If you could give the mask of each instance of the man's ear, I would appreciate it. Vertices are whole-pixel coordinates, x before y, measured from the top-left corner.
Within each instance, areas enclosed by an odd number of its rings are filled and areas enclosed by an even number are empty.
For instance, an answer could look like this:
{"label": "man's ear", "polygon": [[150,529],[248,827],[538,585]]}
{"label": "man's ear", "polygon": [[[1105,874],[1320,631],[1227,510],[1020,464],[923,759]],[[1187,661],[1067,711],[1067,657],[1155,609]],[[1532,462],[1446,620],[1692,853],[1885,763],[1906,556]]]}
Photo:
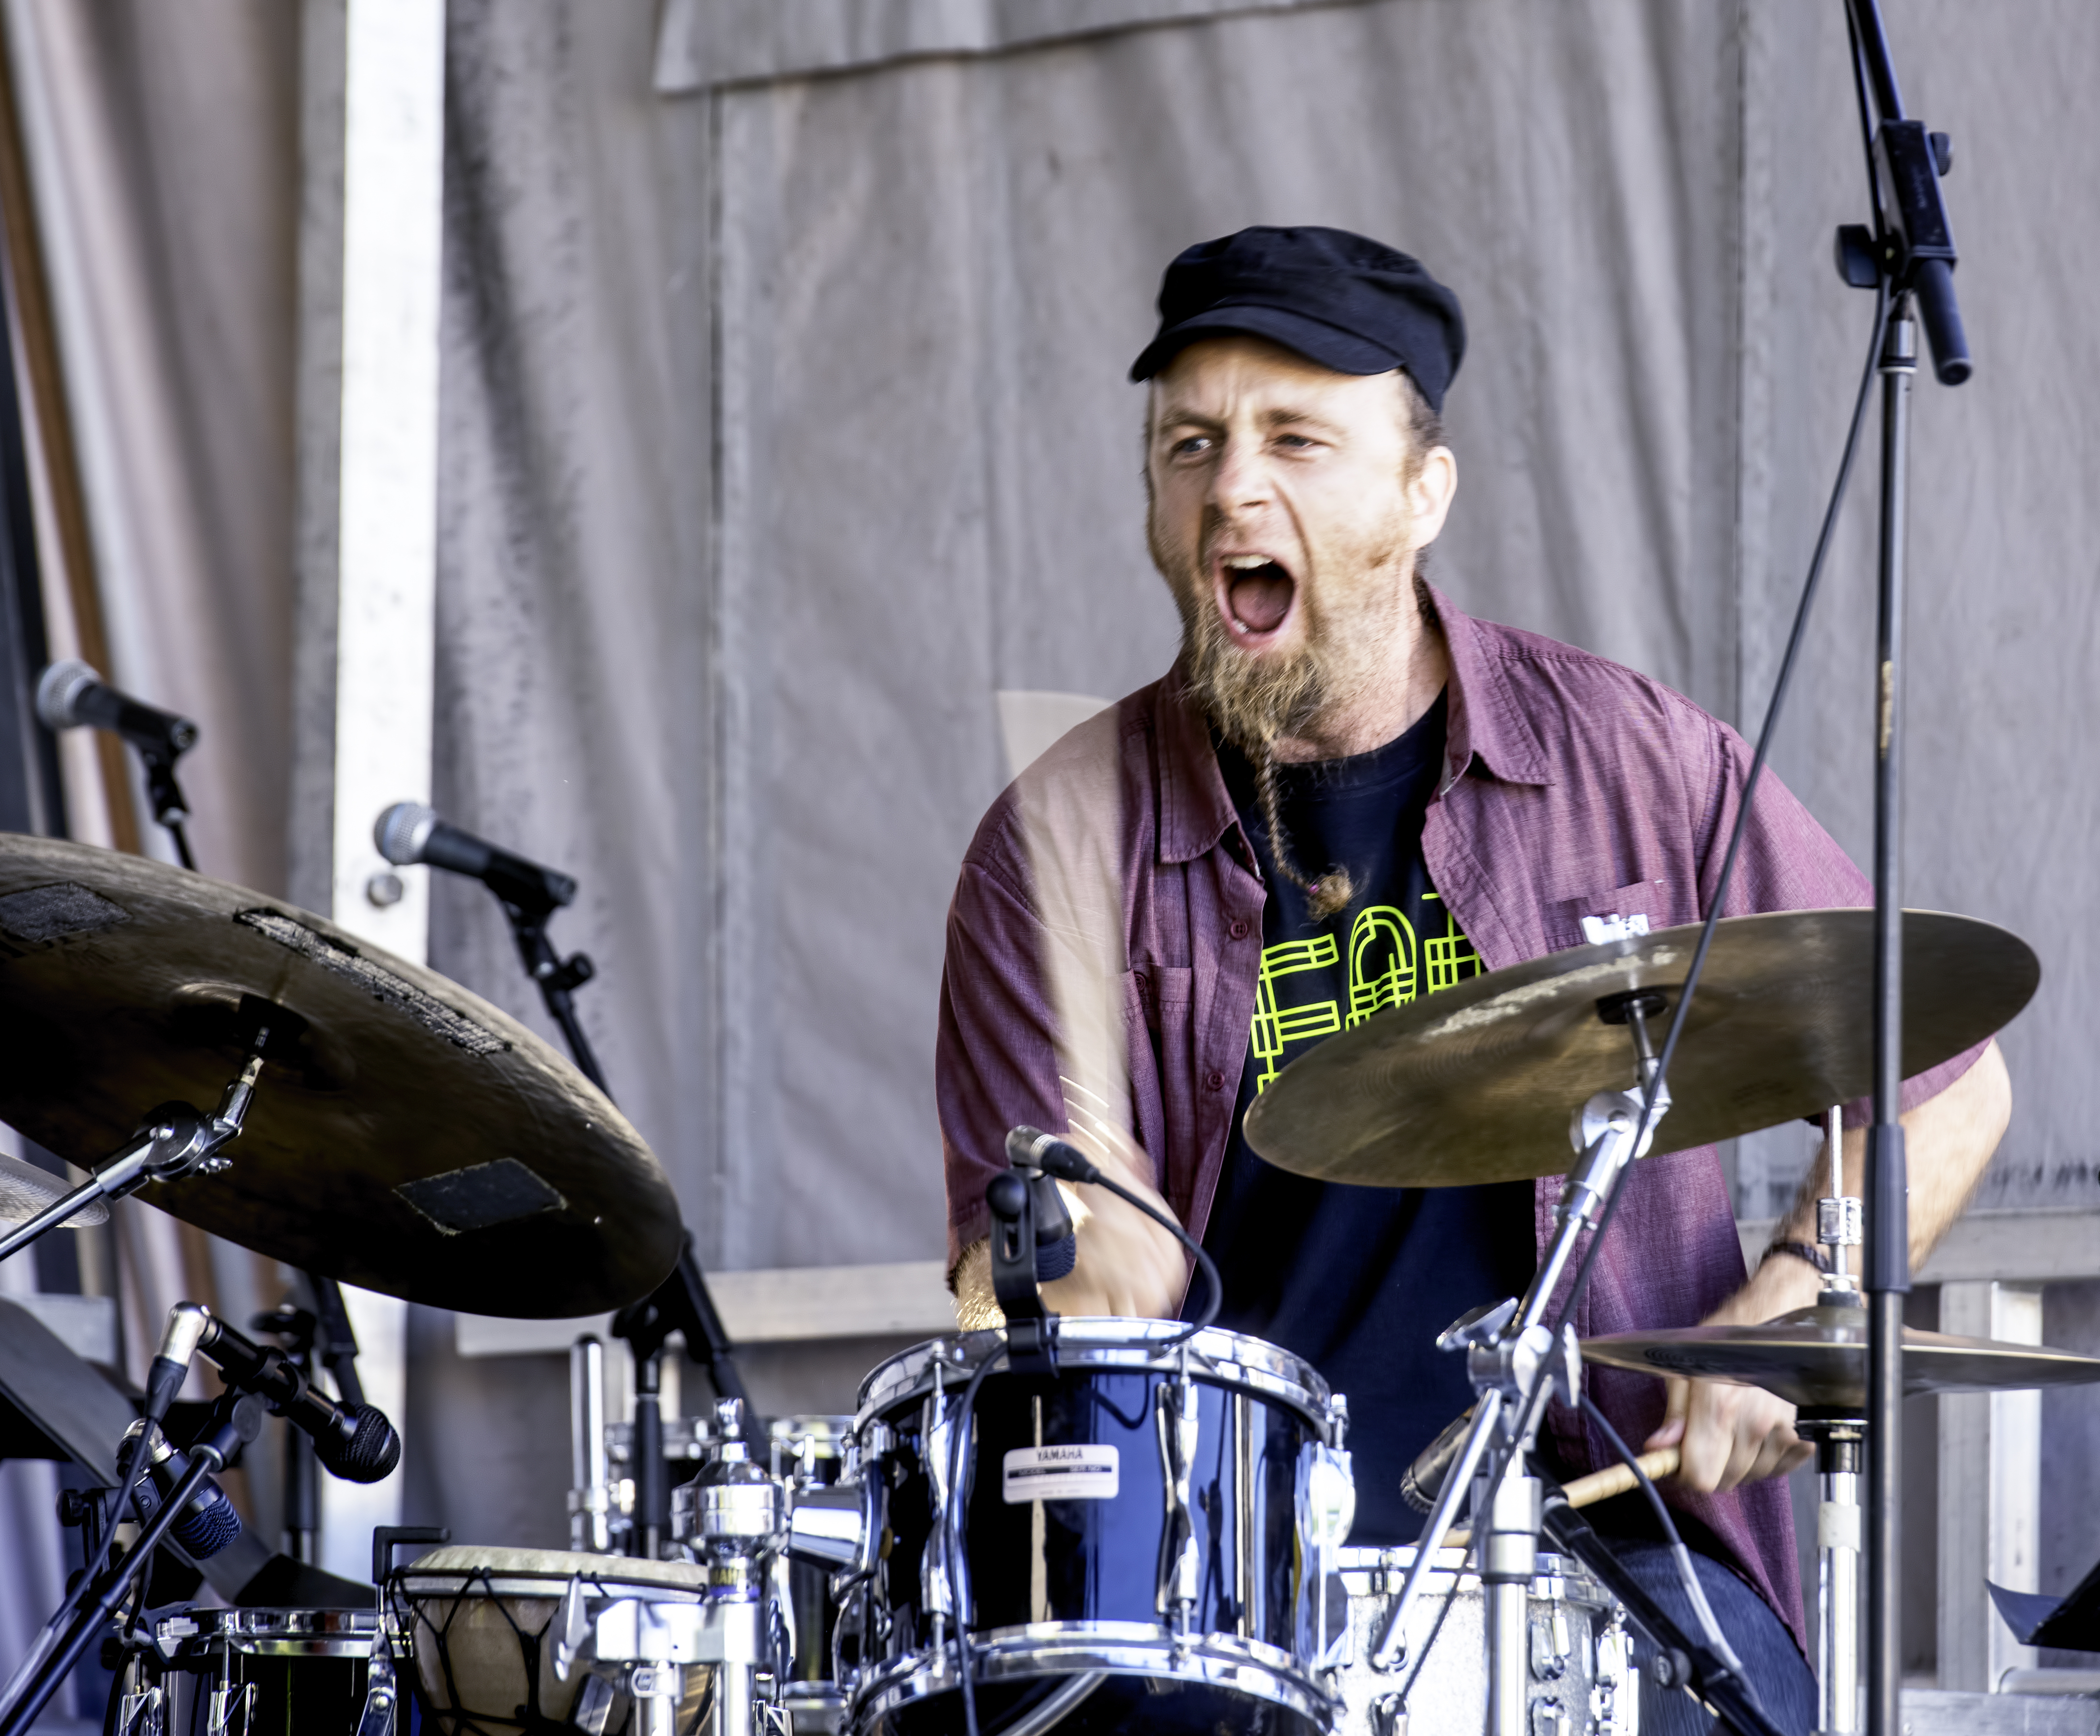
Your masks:
{"label": "man's ear", "polygon": [[1407,487],[1417,546],[1426,546],[1440,537],[1456,493],[1457,478],[1455,456],[1449,447],[1439,445],[1424,454]]}

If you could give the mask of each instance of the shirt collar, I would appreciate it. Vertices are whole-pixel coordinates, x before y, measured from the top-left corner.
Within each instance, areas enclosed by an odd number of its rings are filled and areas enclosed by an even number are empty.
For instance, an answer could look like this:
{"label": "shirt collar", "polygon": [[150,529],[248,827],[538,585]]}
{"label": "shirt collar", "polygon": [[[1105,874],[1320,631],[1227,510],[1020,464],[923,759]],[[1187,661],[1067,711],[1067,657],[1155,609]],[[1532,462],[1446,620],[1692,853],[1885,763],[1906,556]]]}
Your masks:
{"label": "shirt collar", "polygon": [[1507,782],[1538,785],[1551,784],[1551,762],[1531,719],[1520,703],[1501,661],[1485,647],[1477,624],[1433,585],[1427,587],[1432,609],[1445,637],[1449,666],[1447,709],[1446,768],[1441,788],[1448,788],[1480,760],[1489,775]]}
{"label": "shirt collar", "polygon": [[[1431,605],[1445,637],[1449,663],[1445,771],[1439,794],[1480,761],[1489,775],[1513,783],[1545,785],[1553,782],[1544,748],[1498,661],[1484,648],[1476,623],[1436,587],[1430,586]],[[1159,858],[1163,864],[1183,864],[1207,855],[1238,819],[1212,744],[1208,720],[1189,690],[1179,660],[1160,687],[1158,713],[1160,798]]]}

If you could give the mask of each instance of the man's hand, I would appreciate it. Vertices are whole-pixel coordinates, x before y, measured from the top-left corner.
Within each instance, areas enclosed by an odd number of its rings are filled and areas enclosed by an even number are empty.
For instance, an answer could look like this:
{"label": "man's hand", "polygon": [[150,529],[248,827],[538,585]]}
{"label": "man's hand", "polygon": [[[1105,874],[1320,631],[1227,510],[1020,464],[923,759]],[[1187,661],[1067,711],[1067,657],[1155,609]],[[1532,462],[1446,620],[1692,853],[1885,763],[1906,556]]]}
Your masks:
{"label": "man's hand", "polygon": [[[1790,1472],[1808,1460],[1814,1450],[1794,1432],[1795,1407],[1758,1389],[1716,1381],[1670,1379],[1665,1422],[1645,1442],[1643,1451],[1677,1445],[1683,1454],[1676,1482],[1679,1488],[1705,1492],[1730,1489],[1743,1482]],[[1758,1323],[1800,1307],[1814,1305],[1821,1276],[1804,1261],[1784,1254],[1762,1264],[1740,1290],[1702,1324]]]}
{"label": "man's hand", "polygon": [[[1188,1282],[1188,1261],[1180,1244],[1167,1230],[1103,1188],[1059,1184],[1074,1222],[1076,1259],[1072,1273],[1042,1288],[1045,1305],[1061,1315],[1171,1319],[1176,1317]],[[1109,1176],[1145,1199],[1170,1218],[1176,1216],[1150,1182],[1150,1164],[1136,1149],[1075,1129],[1065,1137]],[[968,1331],[1004,1324],[991,1286],[989,1242],[981,1240],[966,1250],[955,1276],[959,1322]]]}
{"label": "man's hand", "polygon": [[[2005,1128],[2010,1109],[2010,1084],[1995,1042],[1955,1084],[1902,1117],[1910,1172],[1911,1261],[1919,1266],[1965,1205]],[[1670,1380],[1665,1422],[1645,1442],[1644,1451],[1678,1444],[1683,1454],[1677,1483],[1686,1489],[1710,1492],[1790,1470],[1807,1461],[1812,1451],[1793,1431],[1794,1407],[1760,1389],[1709,1380]],[[1821,1287],[1820,1274],[1802,1260],[1782,1254],[1762,1263],[1740,1289],[1702,1324],[1758,1323],[1814,1304]],[[1797,1205],[1776,1232],[1775,1240],[1814,1241],[1815,1200],[1829,1192],[1829,1165],[1824,1156],[1814,1165]],[[1864,1167],[1864,1129],[1852,1129],[1845,1139],[1846,1191],[1859,1194]]]}

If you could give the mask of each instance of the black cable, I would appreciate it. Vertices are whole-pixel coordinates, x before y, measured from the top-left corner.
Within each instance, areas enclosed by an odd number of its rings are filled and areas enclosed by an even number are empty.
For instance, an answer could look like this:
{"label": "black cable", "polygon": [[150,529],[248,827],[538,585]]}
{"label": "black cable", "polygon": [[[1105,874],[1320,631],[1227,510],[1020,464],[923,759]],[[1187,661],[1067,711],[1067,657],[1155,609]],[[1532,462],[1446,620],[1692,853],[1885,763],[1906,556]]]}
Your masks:
{"label": "black cable", "polygon": [[1708,1601],[1685,1546],[1665,1504],[1644,1467],[1586,1390],[1581,1396],[1581,1408],[1603,1434],[1607,1443],[1630,1468],[1660,1526],[1675,1559],[1688,1600],[1714,1651],[1736,1676],[1760,1712],[1765,1711],[1760,1694],[1727,1638]]}
{"label": "black cable", "polygon": [[[1775,685],[1745,784],[1720,877],[1675,1006],[1653,1074],[1648,1085],[1632,1145],[1637,1153],[1650,1129],[1719,921],[1722,918],[1751,816],[1756,789],[1766,764],[1796,669],[1840,510],[1851,479],[1879,363],[1890,306],[1885,283],[1877,294],[1872,338],[1842,453]],[[1613,1187],[1578,1268],[1560,1319],[1570,1320],[1593,1273],[1596,1260],[1625,1189]]]}
{"label": "black cable", "polygon": [[977,1393],[988,1373],[1008,1359],[1005,1348],[996,1349],[973,1373],[964,1390],[952,1427],[948,1451],[947,1501],[942,1519],[944,1556],[954,1607],[955,1632],[959,1678],[965,1716],[966,1736],[980,1736],[968,1638],[969,1593],[966,1553],[963,1546],[963,1525],[968,1493],[964,1483],[965,1469],[973,1482],[975,1456],[964,1462]]}
{"label": "black cable", "polygon": [[1171,1233],[1190,1253],[1206,1279],[1207,1293],[1204,1310],[1176,1335],[1160,1341],[1162,1349],[1182,1344],[1215,1322],[1223,1301],[1222,1281],[1212,1257],[1178,1222],[1129,1189],[1109,1177],[1070,1142],[1023,1125],[1010,1130],[1007,1142],[1009,1159],[1018,1168],[1032,1167],[1063,1181],[1101,1186]]}

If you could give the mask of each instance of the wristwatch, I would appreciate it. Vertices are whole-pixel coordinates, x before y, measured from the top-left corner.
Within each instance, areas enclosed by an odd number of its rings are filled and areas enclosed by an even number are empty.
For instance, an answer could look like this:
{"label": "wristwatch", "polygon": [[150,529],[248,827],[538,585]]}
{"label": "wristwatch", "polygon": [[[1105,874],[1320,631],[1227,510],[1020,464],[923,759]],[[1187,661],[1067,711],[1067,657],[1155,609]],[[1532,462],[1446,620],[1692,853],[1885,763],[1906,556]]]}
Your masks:
{"label": "wristwatch", "polygon": [[1824,1275],[1829,1275],[1833,1270],[1825,1251],[1819,1245],[1789,1240],[1774,1242],[1767,1247],[1760,1260],[1760,1266],[1776,1255],[1789,1255],[1807,1262]]}

